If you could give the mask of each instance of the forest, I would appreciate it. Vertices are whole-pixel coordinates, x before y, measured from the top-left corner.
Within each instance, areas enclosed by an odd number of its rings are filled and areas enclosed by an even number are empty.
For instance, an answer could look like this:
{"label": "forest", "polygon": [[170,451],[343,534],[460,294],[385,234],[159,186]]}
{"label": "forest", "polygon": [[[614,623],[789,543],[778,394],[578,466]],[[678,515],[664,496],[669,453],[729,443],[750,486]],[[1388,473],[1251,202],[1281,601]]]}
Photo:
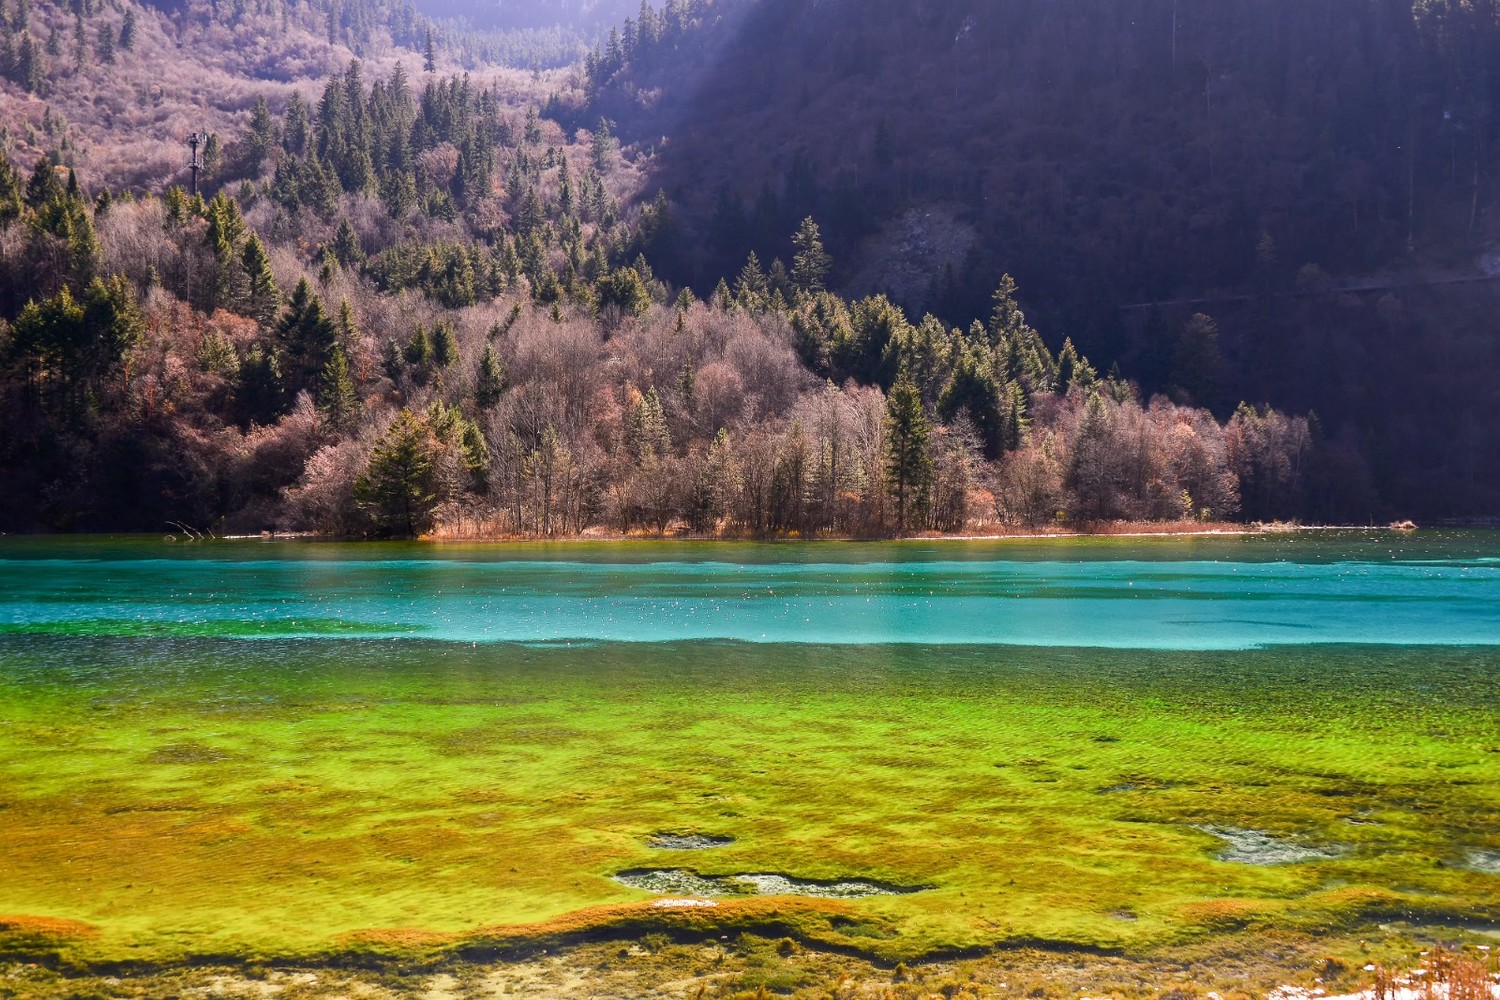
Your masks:
{"label": "forest", "polygon": [[431,20],[445,45],[459,54],[461,60],[469,69],[484,63],[501,63],[528,68],[572,66],[581,60],[591,47],[606,35],[610,27],[636,11],[633,0],[423,0],[419,5],[422,14]]}
{"label": "forest", "polygon": [[[1109,365],[1117,361],[1142,389],[1229,415],[1242,399],[1317,415],[1363,457],[1381,505],[1427,516],[1492,514],[1500,501],[1500,452],[1482,428],[1496,426],[1500,405],[1483,374],[1500,363],[1491,321],[1497,296],[1496,138],[1500,138],[1500,24],[1495,3],[1452,0],[1209,2],[1179,0],[798,2],[794,0],[694,0],[677,13],[686,41],[645,11],[592,54],[582,117],[609,116],[624,140],[657,145],[649,182],[678,204],[683,236],[652,261],[666,278],[704,288],[739,269],[746,244],[766,259],[785,252],[797,219],[815,215],[838,262],[830,284],[851,296],[884,291],[909,311],[963,324],[984,309],[998,273],[1013,274],[1039,327]],[[1216,320],[1224,362],[1212,380],[1194,384],[1173,367],[1178,333],[1199,312]]]}
{"label": "forest", "polygon": [[[167,10],[122,3],[8,1],[3,15],[8,126],[0,173],[0,465],[8,477],[0,530],[314,531],[345,535],[553,536],[596,532],[744,536],[857,536],[1106,526],[1117,522],[1364,521],[1404,512],[1365,431],[1334,400],[1335,427],[1296,392],[1240,395],[1243,346],[1209,308],[1152,308],[1142,319],[1150,351],[1119,350],[1057,305],[1044,242],[1011,260],[979,234],[957,266],[933,270],[927,299],[855,281],[872,198],[903,208],[927,195],[909,167],[923,141],[896,118],[876,130],[869,182],[824,183],[816,150],[796,151],[788,174],[747,161],[754,211],[722,182],[707,209],[672,174],[700,137],[690,129],[647,143],[638,116],[610,103],[651,73],[691,77],[731,30],[774,12],[772,5],[646,4],[581,67],[544,76],[463,73],[464,55],[408,7],[353,3],[316,8],[274,0]],[[131,51],[212,50],[227,37],[264,39],[272,25],[305,57],[288,82],[236,92],[236,107],[216,110],[197,195],[179,166],[152,182],[139,162],[99,154],[114,134],[78,89],[131,81]],[[1256,311],[1328,311],[1324,298],[1278,299],[1272,290],[1226,318]],[[1257,244],[1269,270],[1297,243]],[[1390,324],[1417,323],[1383,298],[1375,308]],[[1487,485],[1487,466],[1469,467],[1473,495]],[[954,228],[981,231],[986,220],[957,213]],[[119,116],[152,115],[151,94]],[[943,4],[917,5],[943,30]],[[1186,274],[1157,290],[1203,287]]]}

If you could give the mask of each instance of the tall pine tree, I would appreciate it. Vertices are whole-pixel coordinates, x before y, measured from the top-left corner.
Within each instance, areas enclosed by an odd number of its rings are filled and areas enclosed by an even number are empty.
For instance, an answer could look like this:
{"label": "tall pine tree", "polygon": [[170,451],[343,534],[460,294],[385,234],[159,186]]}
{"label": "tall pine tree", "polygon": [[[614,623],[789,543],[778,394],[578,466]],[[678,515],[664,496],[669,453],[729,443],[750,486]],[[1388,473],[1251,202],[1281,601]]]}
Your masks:
{"label": "tall pine tree", "polygon": [[919,390],[904,371],[898,377],[887,399],[886,418],[887,447],[886,452],[886,475],[889,492],[896,505],[897,527],[901,532],[925,527],[933,468],[929,448],[930,426],[923,409]]}
{"label": "tall pine tree", "polygon": [[350,430],[356,423],[361,407],[361,403],[351,376],[347,358],[341,345],[335,343],[330,351],[329,359],[322,372],[318,398],[318,407],[329,427],[338,432]]}
{"label": "tall pine tree", "polygon": [[286,382],[291,392],[314,388],[327,365],[336,341],[334,324],[327,315],[320,299],[311,289],[307,279],[303,277],[295,288],[276,330],[277,340],[286,358]]}

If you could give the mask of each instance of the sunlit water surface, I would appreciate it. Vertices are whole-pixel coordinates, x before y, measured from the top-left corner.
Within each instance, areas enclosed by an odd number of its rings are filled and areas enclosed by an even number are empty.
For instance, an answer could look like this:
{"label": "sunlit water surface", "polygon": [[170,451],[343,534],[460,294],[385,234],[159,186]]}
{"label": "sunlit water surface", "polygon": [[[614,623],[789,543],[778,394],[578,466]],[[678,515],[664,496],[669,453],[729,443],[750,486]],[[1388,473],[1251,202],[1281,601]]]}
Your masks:
{"label": "sunlit water surface", "polygon": [[735,640],[760,643],[861,644],[989,644],[1176,650],[1245,649],[1270,645],[1329,643],[1468,645],[1500,643],[1500,555],[1489,535],[1456,533],[1417,540],[1373,532],[1311,541],[1303,536],[1130,540],[854,545],[591,545],[494,547],[366,546],[309,543],[115,544],[16,542],[0,548],[0,633],[308,638],[332,635],[470,642]]}

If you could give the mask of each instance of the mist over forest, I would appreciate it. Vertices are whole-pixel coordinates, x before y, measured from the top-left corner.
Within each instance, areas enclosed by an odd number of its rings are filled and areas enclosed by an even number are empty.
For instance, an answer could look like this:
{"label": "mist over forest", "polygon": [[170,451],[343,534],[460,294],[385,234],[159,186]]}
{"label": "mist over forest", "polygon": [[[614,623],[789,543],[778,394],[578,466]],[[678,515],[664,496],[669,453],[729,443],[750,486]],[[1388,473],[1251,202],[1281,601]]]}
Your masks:
{"label": "mist over forest", "polygon": [[433,21],[445,45],[456,52],[468,66],[496,63],[530,69],[557,68],[576,64],[590,48],[605,40],[610,29],[638,11],[636,0],[423,0],[414,7],[419,14]]}
{"label": "mist over forest", "polygon": [[434,18],[464,18],[477,27],[488,29],[542,28],[561,27],[588,35],[603,34],[612,26],[637,13],[638,4],[629,0],[425,0],[417,5],[419,12]]}

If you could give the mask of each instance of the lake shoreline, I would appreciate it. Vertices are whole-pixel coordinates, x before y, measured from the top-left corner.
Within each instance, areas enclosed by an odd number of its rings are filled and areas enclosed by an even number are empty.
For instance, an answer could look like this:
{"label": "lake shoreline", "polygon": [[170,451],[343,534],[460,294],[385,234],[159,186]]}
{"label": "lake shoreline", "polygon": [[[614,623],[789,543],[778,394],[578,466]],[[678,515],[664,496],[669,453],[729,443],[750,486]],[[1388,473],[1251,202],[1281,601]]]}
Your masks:
{"label": "lake shoreline", "polygon": [[[1417,528],[1409,522],[1383,525],[1307,525],[1290,522],[1255,523],[1178,521],[1172,522],[1115,522],[1082,528],[1006,526],[994,532],[928,533],[900,535],[782,534],[771,535],[677,532],[619,532],[593,528],[580,533],[507,535],[441,530],[404,540],[443,544],[610,543],[646,542],[659,543],[874,543],[1035,541],[1044,540],[1174,538],[1258,536],[1348,532],[1377,533],[1409,533]],[[322,541],[337,542],[377,540],[354,536],[344,536],[302,531],[291,532],[263,531],[257,534],[233,534],[203,537],[234,541]]]}
{"label": "lake shoreline", "polygon": [[[282,995],[314,1000],[359,996],[375,1000],[452,1000],[472,996],[590,997],[617,1000],[697,1000],[709,997],[889,998],[1125,996],[1171,998],[1274,996],[1287,1000],[1312,997],[1373,998],[1376,981],[1406,980],[1418,992],[1438,950],[1443,979],[1489,965],[1494,930],[1373,924],[1316,935],[1263,928],[1230,932],[1140,953],[1022,941],[1011,947],[892,963],[786,936],[774,926],[748,928],[733,936],[670,934],[643,928],[630,935],[517,943],[510,950],[389,958],[357,953],[326,960],[247,955],[242,961],[223,954],[184,961],[96,966],[12,957],[0,959],[0,982],[34,1000],[75,1000],[79,997],[207,996],[261,998]],[[1489,995],[1500,995],[1490,975]]]}

